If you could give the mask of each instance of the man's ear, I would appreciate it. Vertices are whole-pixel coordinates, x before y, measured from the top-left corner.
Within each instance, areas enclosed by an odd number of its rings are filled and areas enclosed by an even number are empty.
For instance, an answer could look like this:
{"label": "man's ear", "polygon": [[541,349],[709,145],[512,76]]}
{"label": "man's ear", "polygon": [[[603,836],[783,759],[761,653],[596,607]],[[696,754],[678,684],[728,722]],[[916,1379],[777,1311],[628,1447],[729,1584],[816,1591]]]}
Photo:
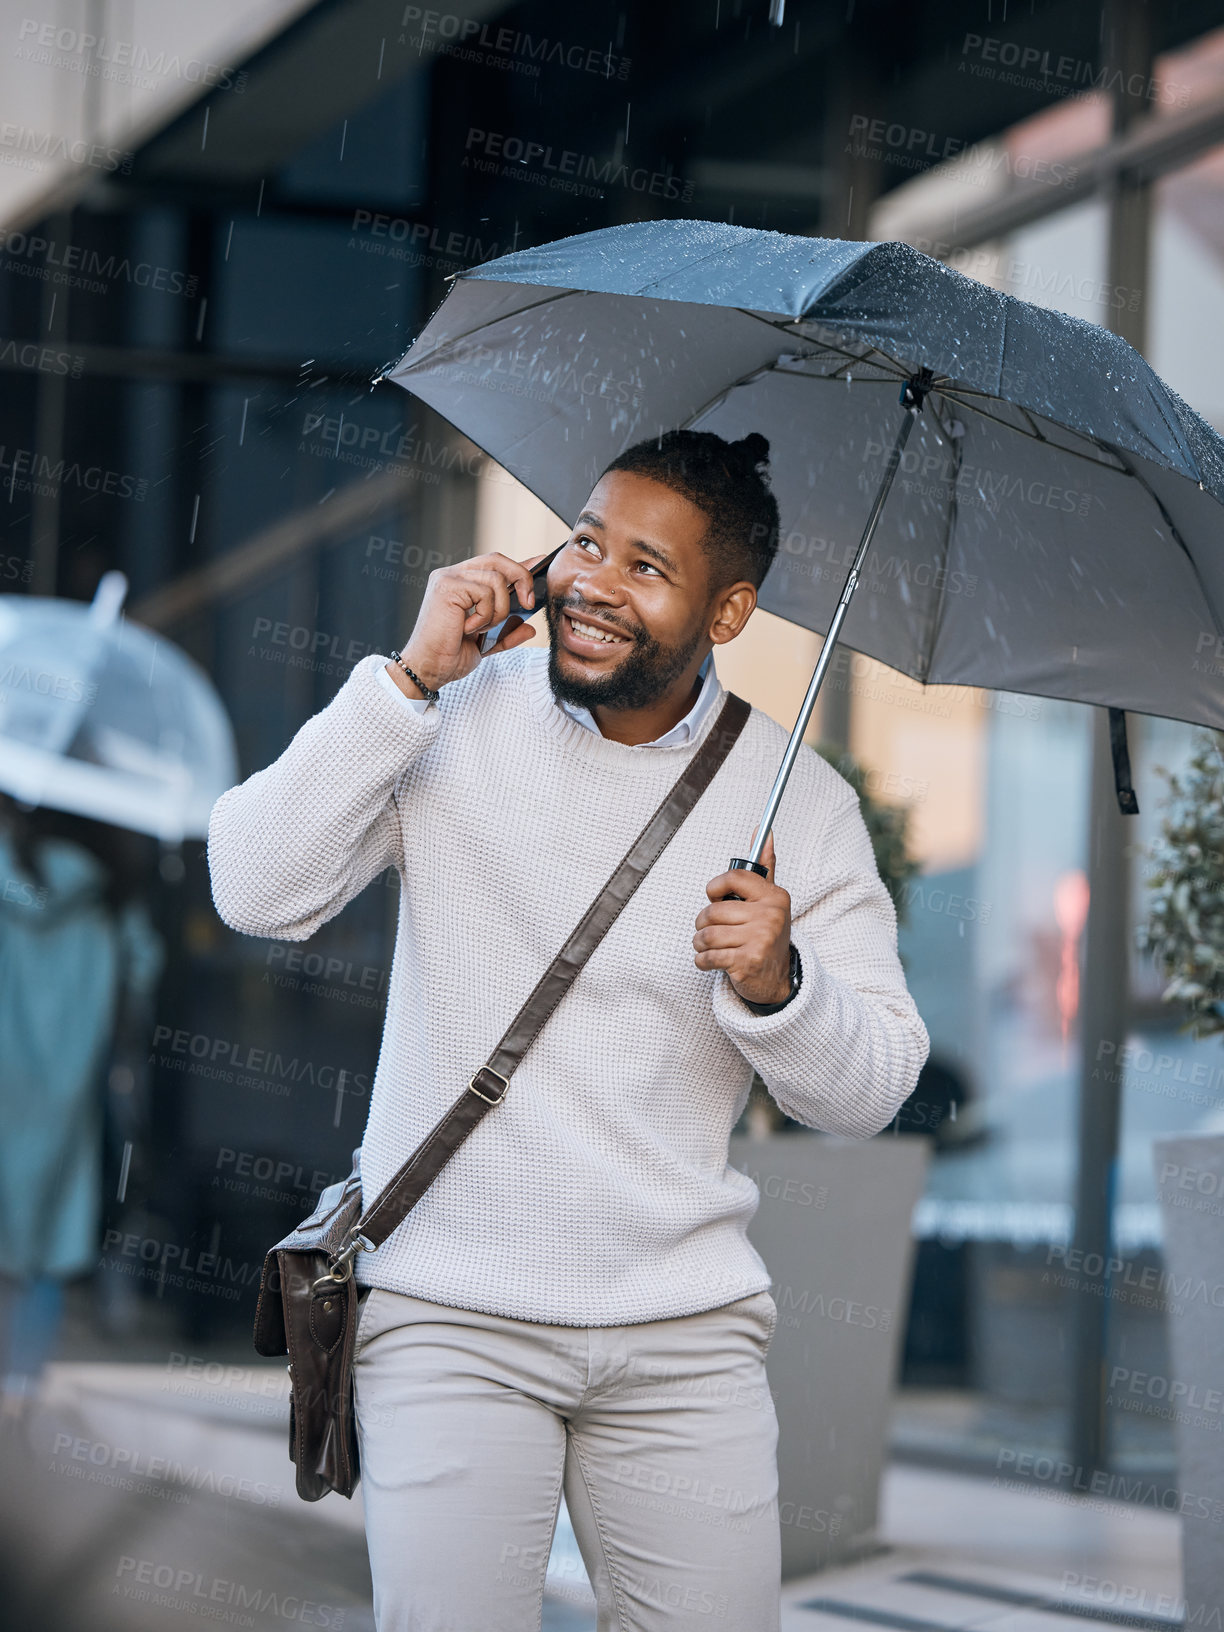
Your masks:
{"label": "man's ear", "polygon": [[719,592],[715,599],[709,629],[709,637],[715,645],[724,644],[735,638],[742,630],[757,603],[757,591],[749,581],[740,581]]}

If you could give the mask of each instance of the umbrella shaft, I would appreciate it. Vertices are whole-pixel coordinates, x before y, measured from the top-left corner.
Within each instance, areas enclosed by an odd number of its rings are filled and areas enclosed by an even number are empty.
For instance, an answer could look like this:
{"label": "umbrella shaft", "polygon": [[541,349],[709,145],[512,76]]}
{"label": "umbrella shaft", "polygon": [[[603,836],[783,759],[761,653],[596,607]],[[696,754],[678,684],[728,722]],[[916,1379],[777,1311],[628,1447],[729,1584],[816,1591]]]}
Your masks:
{"label": "umbrella shaft", "polygon": [[861,568],[901,461],[904,449],[917,415],[917,408],[911,407],[906,409],[857,550],[846,577],[839,602],[826,634],[821,651],[758,827],[756,836],[747,859],[752,863],[759,863],[793,764],[805,734],[808,723],[858,580]]}

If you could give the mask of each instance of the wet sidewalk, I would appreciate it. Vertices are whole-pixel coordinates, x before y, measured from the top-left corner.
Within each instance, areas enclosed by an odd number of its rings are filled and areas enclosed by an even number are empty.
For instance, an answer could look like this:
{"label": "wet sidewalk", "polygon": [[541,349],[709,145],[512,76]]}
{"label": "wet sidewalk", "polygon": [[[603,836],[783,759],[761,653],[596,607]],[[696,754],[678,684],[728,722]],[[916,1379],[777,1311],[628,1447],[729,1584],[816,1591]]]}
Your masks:
{"label": "wet sidewalk", "polygon": [[[42,1397],[22,1428],[6,1430],[0,1518],[6,1624],[55,1632],[148,1632],[209,1622],[267,1632],[296,1625],[340,1632],[373,1632],[360,1496],[303,1504],[295,1494],[287,1455],[288,1381],[282,1367],[227,1366],[182,1356],[162,1365],[62,1364],[49,1368]],[[848,1632],[849,1622],[897,1632],[1082,1632],[1091,1621],[1161,1632],[1178,1624],[1179,1538],[1177,1518],[1139,1506],[1090,1501],[908,1467],[892,1467],[884,1483],[880,1547],[855,1564],[785,1584],[783,1632]],[[544,1632],[594,1632],[593,1600],[564,1511],[549,1564]]]}

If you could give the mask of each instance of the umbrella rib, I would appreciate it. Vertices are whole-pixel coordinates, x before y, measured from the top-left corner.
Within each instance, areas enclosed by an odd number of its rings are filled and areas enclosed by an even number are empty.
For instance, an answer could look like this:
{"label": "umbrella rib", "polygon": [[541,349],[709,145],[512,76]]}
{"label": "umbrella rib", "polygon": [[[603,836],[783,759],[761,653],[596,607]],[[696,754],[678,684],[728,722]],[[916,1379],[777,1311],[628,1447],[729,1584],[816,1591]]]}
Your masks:
{"label": "umbrella rib", "polygon": [[[904,381],[910,377],[908,372],[888,354],[873,344],[869,344],[865,353],[858,356],[828,341],[820,341],[825,350],[852,363],[870,361],[873,357],[883,361],[876,366],[888,366],[894,371],[892,377],[899,381]],[[740,314],[771,328],[776,334],[784,334],[789,327],[812,320],[807,318],[793,319],[775,322],[748,308],[735,308]],[[829,378],[835,376],[821,376]]]}
{"label": "umbrella rib", "polygon": [[[1011,431],[1019,429],[998,416],[989,413],[975,403],[963,399],[972,396],[978,396],[993,400],[999,400],[996,393],[969,387],[961,387],[951,381],[948,375],[937,376],[932,388],[949,400],[953,400]],[[891,365],[895,379],[904,381],[908,376],[894,359],[874,345],[870,346],[864,354],[857,356],[829,342],[820,342],[828,353],[845,358],[847,363],[875,362],[875,366]],[[1106,468],[1119,468],[1108,464],[1108,460],[1095,459],[1079,450],[1052,443],[1035,422],[1030,412],[1023,404],[1015,403],[1014,407],[1024,415],[1033,439],[1043,444],[1057,446],[1060,451],[1097,465],[1104,464]],[[1084,432],[1074,432],[1090,443],[1101,453],[1111,457],[1117,457],[1110,445]],[[783,332],[783,325],[774,323],[745,308],[736,308],[745,316],[765,324],[778,332]],[[846,364],[842,363],[833,374],[814,376],[798,376],[826,381],[839,378]],[[805,320],[789,320],[796,323]],[[1119,459],[1118,464],[1126,471]]]}
{"label": "umbrella rib", "polygon": [[[420,362],[432,362],[452,348],[472,338],[489,326],[486,322],[451,337],[434,346]],[[496,321],[505,321],[507,317],[512,316],[516,318],[530,312],[536,311],[546,305],[577,295],[587,294],[591,291],[576,289],[564,289],[519,308],[512,314],[505,314]],[[409,347],[409,352],[394,366],[397,370],[405,361],[413,348]]]}
{"label": "umbrella rib", "polygon": [[[687,428],[721,402],[734,390],[766,374],[777,370],[778,358],[759,365],[723,387],[712,397],[706,401],[683,421],[680,428]],[[804,374],[794,375],[790,377],[805,378],[821,384],[837,380],[841,371],[840,367],[834,373],[815,376]],[[847,357],[849,363],[867,360]],[[897,375],[897,379],[905,379],[904,375]],[[847,355],[838,351],[837,355]]]}
{"label": "umbrella rib", "polygon": [[[830,375],[820,376],[827,379],[840,379],[848,369],[863,365],[881,368],[882,372],[888,373],[881,363],[877,361],[869,354],[856,358],[833,347],[826,348],[835,355],[840,355],[846,358]],[[899,371],[888,375],[893,383],[905,380],[907,376]],[[879,352],[878,356],[885,356]]]}
{"label": "umbrella rib", "polygon": [[681,422],[681,429],[689,427],[702,416],[725,399],[734,389],[751,382],[757,378],[774,370],[776,366],[776,359],[759,365],[723,387],[713,396],[708,399]]}
{"label": "umbrella rib", "polygon": [[1145,477],[1129,465],[1124,456],[1118,455],[1124,471],[1143,487],[1157,508],[1169,531],[1170,536],[1183,552],[1189,564],[1209,615],[1213,622],[1217,636],[1224,638],[1224,627],[1202,579],[1198,565],[1165,505]]}
{"label": "umbrella rib", "polygon": [[922,683],[926,684],[940,635],[947,598],[948,567],[951,545],[958,516],[958,482],[963,450],[963,438],[949,438],[952,456],[953,470],[950,484],[943,543],[943,573],[939,588],[939,599],[932,619],[925,670]]}
{"label": "umbrella rib", "polygon": [[1044,435],[1030,412],[1024,404],[1016,403],[1014,405],[1024,417],[1031,429],[1032,434],[1035,439],[1043,444],[1050,445],[1049,438]]}
{"label": "umbrella rib", "polygon": [[[1018,431],[1047,446],[1056,446],[1060,451],[1095,465],[1116,469],[1132,474],[1110,445],[1086,432],[1075,432],[1107,458],[1095,459],[1080,450],[1053,443],[1042,431],[1025,405],[1015,402],[1013,406],[1024,416],[1030,432]],[[974,396],[1000,401],[997,393],[967,386],[961,388],[946,375],[936,377],[932,388],[949,400],[955,401],[1008,430],[1015,431],[1019,428],[996,415],[989,413],[977,404],[963,399]],[[894,370],[893,378],[904,381],[908,376],[894,358],[874,345],[869,345],[866,352],[859,357],[829,342],[819,342],[828,353],[847,359],[832,374],[802,377],[829,380],[838,379],[847,363],[870,363]],[[746,308],[736,308],[745,316],[765,324],[782,333],[785,325],[775,323]],[[809,320],[796,319],[787,321],[792,324]],[[1118,464],[1110,465],[1110,459],[1116,459]]]}
{"label": "umbrella rib", "polygon": [[[681,267],[673,267],[666,273],[660,275],[632,292],[633,298],[647,298],[660,284],[682,272],[687,275],[706,262],[724,256],[726,246],[720,245],[694,259],[686,261]],[[669,300],[676,297],[663,295],[654,297]]]}
{"label": "umbrella rib", "polygon": [[892,379],[903,382],[909,377],[901,366],[886,353],[873,345],[868,347],[866,352],[856,355],[828,342],[822,342],[826,351],[845,360],[829,378],[837,378],[845,367],[865,364],[881,367]]}
{"label": "umbrella rib", "polygon": [[[1101,453],[1116,461],[1112,466],[1107,459],[1097,459],[1082,451],[1053,442],[1046,436],[1034,433],[1034,439],[1072,457],[1081,459],[1099,468],[1113,469],[1117,473],[1132,474],[1114,447],[1087,433],[1077,431],[1073,433],[1088,442]],[[948,400],[956,401],[963,407],[1001,426],[1008,431],[1023,435],[1027,433],[995,414],[990,413],[976,403],[965,400],[965,394],[956,389],[941,388],[939,393]],[[988,392],[980,395],[992,396]]]}

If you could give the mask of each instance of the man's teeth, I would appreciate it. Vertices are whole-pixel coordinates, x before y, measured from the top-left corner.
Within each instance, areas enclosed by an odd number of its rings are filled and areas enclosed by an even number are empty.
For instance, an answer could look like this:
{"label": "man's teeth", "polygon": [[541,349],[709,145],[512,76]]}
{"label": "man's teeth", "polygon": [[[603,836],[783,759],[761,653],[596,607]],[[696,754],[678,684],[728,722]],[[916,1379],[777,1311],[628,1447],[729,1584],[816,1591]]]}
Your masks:
{"label": "man's teeth", "polygon": [[620,637],[609,634],[595,627],[582,623],[571,616],[570,620],[572,626],[577,633],[584,637],[616,643],[620,642],[626,637]]}

